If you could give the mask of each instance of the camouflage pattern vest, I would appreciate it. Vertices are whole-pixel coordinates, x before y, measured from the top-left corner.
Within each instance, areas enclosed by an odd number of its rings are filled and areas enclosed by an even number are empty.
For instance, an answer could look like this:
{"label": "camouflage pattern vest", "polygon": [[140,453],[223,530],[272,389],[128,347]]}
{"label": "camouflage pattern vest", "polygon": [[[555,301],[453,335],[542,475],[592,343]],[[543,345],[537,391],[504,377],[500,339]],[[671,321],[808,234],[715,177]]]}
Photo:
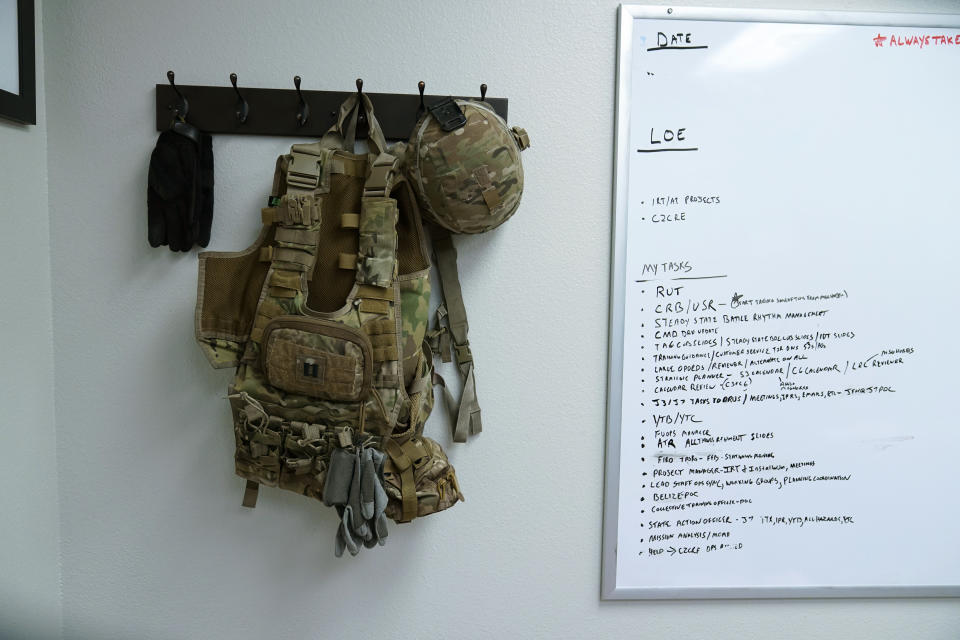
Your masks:
{"label": "camouflage pattern vest", "polygon": [[[421,434],[433,406],[433,365],[427,338],[430,289],[430,261],[416,198],[402,173],[400,154],[390,154],[367,97],[354,95],[341,108],[338,121],[318,143],[293,145],[291,152],[278,159],[271,206],[262,211],[263,228],[254,244],[241,252],[205,252],[200,255],[195,337],[214,368],[237,367],[229,392],[236,442],[236,474],[248,480],[243,505],[254,507],[259,485],[284,488],[337,507],[342,519],[337,551],[380,542],[386,534],[374,521],[380,511],[398,523],[448,508],[463,498],[454,471],[439,445]],[[368,117],[370,154],[353,154],[357,115],[362,109]]]}

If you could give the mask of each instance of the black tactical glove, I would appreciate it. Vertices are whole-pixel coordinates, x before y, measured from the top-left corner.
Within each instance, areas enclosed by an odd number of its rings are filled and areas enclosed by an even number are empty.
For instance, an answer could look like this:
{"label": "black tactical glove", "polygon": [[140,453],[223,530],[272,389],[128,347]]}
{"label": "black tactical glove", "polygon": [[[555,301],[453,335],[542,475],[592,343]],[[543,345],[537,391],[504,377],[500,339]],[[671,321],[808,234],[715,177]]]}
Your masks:
{"label": "black tactical glove", "polygon": [[213,171],[212,138],[207,134],[199,133],[199,143],[170,129],[161,133],[151,157],[148,179],[148,240],[151,246],[169,245],[171,251],[188,251],[195,244],[205,247],[209,242],[213,211]]}

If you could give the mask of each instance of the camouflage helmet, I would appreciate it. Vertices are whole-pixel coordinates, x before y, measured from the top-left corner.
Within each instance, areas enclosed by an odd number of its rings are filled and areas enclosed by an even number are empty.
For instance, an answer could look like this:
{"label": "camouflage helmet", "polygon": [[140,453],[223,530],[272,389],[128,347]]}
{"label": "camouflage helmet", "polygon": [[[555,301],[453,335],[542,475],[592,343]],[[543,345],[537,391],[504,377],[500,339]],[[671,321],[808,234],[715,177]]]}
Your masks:
{"label": "camouflage helmet", "polygon": [[497,227],[513,215],[519,205],[523,188],[523,173],[520,152],[529,147],[529,139],[525,130],[518,127],[509,128],[488,103],[448,98],[430,107],[417,122],[409,142],[407,164],[410,180],[427,219],[455,233],[481,233]]}

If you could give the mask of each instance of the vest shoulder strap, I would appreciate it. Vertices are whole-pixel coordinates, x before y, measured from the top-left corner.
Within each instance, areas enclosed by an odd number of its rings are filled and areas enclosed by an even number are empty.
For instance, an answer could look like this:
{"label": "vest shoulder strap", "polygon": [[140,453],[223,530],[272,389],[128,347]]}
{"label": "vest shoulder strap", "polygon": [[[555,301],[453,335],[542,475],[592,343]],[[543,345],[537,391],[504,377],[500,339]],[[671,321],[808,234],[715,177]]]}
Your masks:
{"label": "vest shoulder strap", "polygon": [[434,225],[432,232],[435,257],[444,300],[437,312],[437,325],[434,335],[434,352],[439,351],[445,361],[449,361],[448,352],[444,350],[447,332],[451,337],[457,366],[463,383],[460,400],[455,415],[450,404],[452,398],[449,393],[445,393],[453,425],[453,441],[465,443],[469,435],[477,435],[482,429],[481,410],[477,399],[473,358],[468,338],[468,322],[459,279],[456,250],[449,232]]}

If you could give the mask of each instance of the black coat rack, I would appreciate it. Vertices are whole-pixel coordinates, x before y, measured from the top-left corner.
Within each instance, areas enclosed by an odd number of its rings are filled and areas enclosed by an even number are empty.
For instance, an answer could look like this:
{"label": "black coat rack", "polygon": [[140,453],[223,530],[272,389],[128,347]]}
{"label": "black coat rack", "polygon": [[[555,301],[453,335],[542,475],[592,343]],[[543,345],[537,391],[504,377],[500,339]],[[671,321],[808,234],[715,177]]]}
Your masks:
{"label": "black coat rack", "polygon": [[[160,131],[170,128],[172,122],[184,114],[187,122],[202,131],[212,134],[246,134],[319,138],[334,124],[340,106],[353,92],[300,90],[300,76],[295,76],[295,89],[246,88],[237,86],[237,74],[230,74],[231,86],[175,85],[173,71],[168,71],[168,84],[156,84],[156,129]],[[423,95],[425,83],[419,82],[419,94],[367,93],[386,139],[407,139],[418,118],[427,107],[449,96],[443,95]],[[486,85],[481,85],[481,97],[506,121],[508,102],[506,98],[486,98]],[[362,91],[363,81],[357,79],[357,90]]]}

